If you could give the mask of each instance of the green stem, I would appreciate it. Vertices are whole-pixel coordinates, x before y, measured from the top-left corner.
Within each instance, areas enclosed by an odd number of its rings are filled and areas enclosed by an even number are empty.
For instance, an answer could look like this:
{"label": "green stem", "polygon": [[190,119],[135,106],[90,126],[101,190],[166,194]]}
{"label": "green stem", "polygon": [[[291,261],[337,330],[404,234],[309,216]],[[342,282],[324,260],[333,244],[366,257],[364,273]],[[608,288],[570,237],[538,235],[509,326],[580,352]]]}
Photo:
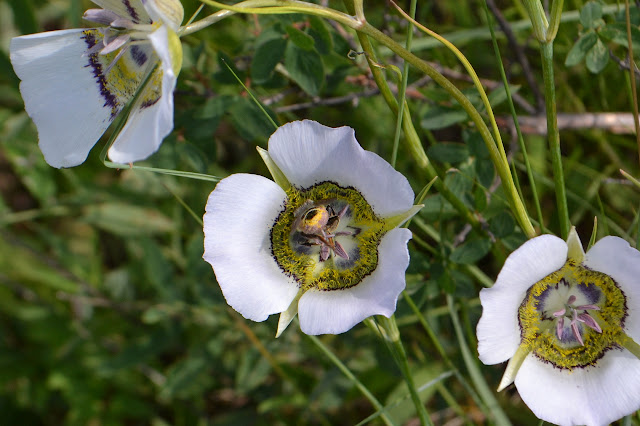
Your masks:
{"label": "green stem", "polygon": [[[531,188],[535,208],[539,223],[540,229],[544,229],[544,225],[542,213],[536,186],[524,141],[509,86],[502,60],[501,55],[487,3],[485,0],[484,5],[486,18],[492,37],[493,46],[501,76],[507,96],[508,103],[515,127],[518,139],[519,146],[523,156],[523,160],[526,167],[528,177]],[[517,178],[514,171],[513,177]]]}
{"label": "green stem", "polygon": [[468,113],[482,137],[488,149],[493,163],[502,181],[504,190],[512,210],[523,231],[530,239],[537,235],[531,223],[526,210],[516,189],[513,180],[508,164],[504,163],[502,155],[495,142],[489,129],[481,116],[467,97],[450,81],[431,66],[404,48],[389,37],[367,23],[358,30],[388,47],[419,70],[430,77],[450,94],[464,109]]}
{"label": "green stem", "polygon": [[357,31],[363,33],[389,48],[412,65],[430,77],[453,97],[469,115],[483,138],[500,177],[511,208],[523,231],[528,237],[533,238],[536,234],[525,207],[515,187],[509,166],[503,162],[503,155],[498,148],[489,129],[480,114],[468,98],[450,81],[431,66],[397,43],[391,38],[369,24],[356,19],[352,16],[335,10],[318,5],[295,0],[255,0],[265,2],[259,7],[242,7],[225,5],[212,0],[204,0],[202,1],[213,6],[245,13],[277,14],[298,13],[305,13],[331,19],[348,26]]}
{"label": "green stem", "polygon": [[474,356],[471,352],[465,339],[463,330],[451,295],[447,295],[447,302],[451,319],[454,327],[460,349],[471,378],[482,399],[488,407],[494,418],[496,425],[511,425],[511,423],[495,398],[493,393],[487,384],[477,364]]}
{"label": "green stem", "polygon": [[409,306],[416,316],[431,340],[439,354],[465,389],[482,410],[488,415],[490,414],[476,392],[462,375],[458,369],[446,353],[437,336],[437,334],[430,325],[422,313],[407,292],[405,291],[403,295]]}
{"label": "green stem", "polygon": [[561,234],[562,239],[566,239],[570,228],[570,223],[567,203],[565,183],[561,155],[559,132],[557,121],[553,59],[553,41],[545,43],[541,43],[541,56],[542,60],[547,124],[548,139],[554,177],[554,182]]}
{"label": "green stem", "polygon": [[362,382],[360,382],[354,374],[350,371],[348,367],[337,358],[334,353],[315,336],[311,335],[306,335],[323,353],[330,361],[334,363],[339,370],[352,382],[369,401],[380,414],[380,416],[386,424],[390,426],[394,425],[393,421],[388,416],[384,411],[384,407]]}
{"label": "green stem", "polygon": [[627,34],[628,51],[629,61],[629,73],[631,88],[632,102],[634,117],[634,124],[638,149],[639,160],[640,162],[640,124],[638,121],[639,117],[638,106],[638,101],[636,85],[635,70],[636,68],[634,59],[633,50],[631,31],[629,0],[625,0],[625,15]]}
{"label": "green stem", "polygon": [[[404,112],[405,108],[400,108],[397,116],[397,120],[391,161],[391,165],[395,168],[401,128],[402,128]],[[402,78],[399,90],[399,98],[398,105],[405,105],[407,82],[408,84],[408,77],[409,65],[406,61],[403,65]],[[410,20],[407,26],[406,50],[410,51],[413,38],[413,32],[414,26],[412,21]],[[410,8],[410,16],[415,18],[417,0],[412,0]]]}
{"label": "green stem", "polygon": [[406,353],[403,346],[394,316],[393,315],[389,318],[382,316],[377,317],[382,332],[382,336],[386,342],[390,344],[390,349],[395,360],[402,373],[406,383],[420,419],[421,425],[427,425],[432,426],[433,424],[420,397],[413,378]]}
{"label": "green stem", "polygon": [[[422,143],[413,125],[407,103],[405,102],[404,107],[404,111],[402,123],[405,136],[410,151],[418,167],[426,173],[428,179],[431,180],[439,175],[429,160],[422,146]],[[381,69],[377,64],[375,54],[370,39],[364,34],[358,32],[357,35],[361,45],[367,57],[373,77],[386,103],[394,114],[399,114],[399,105],[391,90],[388,85]],[[459,198],[445,186],[444,179],[440,178],[435,180],[434,185],[440,194],[462,215],[464,220],[478,230],[482,231],[481,225],[478,220],[460,198]],[[349,9],[349,5],[345,1],[345,4]]]}
{"label": "green stem", "polygon": [[564,0],[553,0],[553,3],[551,7],[549,26],[547,30],[546,39],[547,42],[552,42],[555,38],[562,18],[562,14],[563,4]]}

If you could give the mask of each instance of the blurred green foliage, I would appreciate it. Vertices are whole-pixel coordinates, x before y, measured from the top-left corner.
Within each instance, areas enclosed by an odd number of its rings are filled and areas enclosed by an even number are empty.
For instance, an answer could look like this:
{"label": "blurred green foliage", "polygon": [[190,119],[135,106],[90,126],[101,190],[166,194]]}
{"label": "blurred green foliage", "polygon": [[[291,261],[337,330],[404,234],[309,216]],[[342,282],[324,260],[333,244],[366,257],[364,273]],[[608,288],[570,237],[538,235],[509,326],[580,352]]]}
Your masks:
{"label": "blurred green foliage", "polygon": [[[79,16],[92,4],[85,0],[0,0],[0,409],[3,425],[119,425],[356,424],[376,410],[295,325],[275,340],[276,316],[263,323],[247,322],[226,305],[210,266],[203,261],[202,227],[177,200],[178,196],[199,216],[215,184],[135,170],[108,170],[99,161],[100,143],[82,166],[61,171],[47,166],[38,148],[36,129],[24,111],[16,77],[8,60],[8,40],[17,35],[84,25]],[[238,171],[269,175],[254,147],[264,146],[274,127],[241,86],[228,67],[249,87],[279,124],[307,117],[331,126],[351,125],[363,146],[389,159],[396,119],[378,94],[353,33],[321,19],[299,15],[233,16],[183,39],[185,60],[175,95],[175,130],[145,165],[224,176]],[[486,148],[461,108],[443,91],[412,70],[407,95],[412,115],[428,154],[447,185],[480,220],[486,233],[473,230],[441,195],[431,192],[414,222],[407,292],[425,315],[447,354],[466,376],[447,310],[445,293],[455,296],[471,348],[480,311],[477,291],[498,273],[507,255],[525,240],[508,208]],[[586,242],[597,215],[599,235],[616,234],[635,242],[638,237],[638,190],[620,179],[618,168],[639,176],[637,148],[633,136],[589,128],[561,132],[571,218]],[[623,59],[627,48],[621,18],[598,2],[566,1],[579,18],[563,22],[555,45],[558,111],[579,113],[631,111],[627,72],[609,61],[610,54]],[[455,379],[405,300],[399,300],[397,317],[418,387],[439,378],[423,395],[437,425],[455,419],[467,424],[489,423],[483,407],[461,381]],[[481,4],[477,2],[436,0],[419,4],[417,20],[452,39],[491,87],[490,99],[498,117],[509,116]],[[361,324],[346,334],[321,339],[383,404],[391,404],[387,414],[400,425],[416,416],[401,376],[385,346]],[[539,58],[519,2],[499,4],[530,61],[531,70],[524,69],[501,35],[499,40],[512,91],[522,98],[517,111],[537,118],[542,109],[524,75],[529,70],[541,84]],[[537,181],[546,228],[557,231],[552,180],[544,136],[526,134],[525,141]],[[417,34],[414,49],[422,58],[440,65],[480,109],[479,99],[454,56]],[[367,20],[401,42],[407,25],[385,2],[367,2]],[[515,424],[538,424],[512,388],[496,396]],[[504,135],[530,213],[534,211],[521,155],[505,124]],[[429,182],[414,165],[409,151],[401,144],[397,168],[408,177],[416,193]],[[504,366],[483,368],[491,387],[497,385]],[[640,41],[638,10],[633,7],[634,44]],[[380,48],[380,65],[402,63]],[[184,0],[186,17],[199,7],[195,0]]]}

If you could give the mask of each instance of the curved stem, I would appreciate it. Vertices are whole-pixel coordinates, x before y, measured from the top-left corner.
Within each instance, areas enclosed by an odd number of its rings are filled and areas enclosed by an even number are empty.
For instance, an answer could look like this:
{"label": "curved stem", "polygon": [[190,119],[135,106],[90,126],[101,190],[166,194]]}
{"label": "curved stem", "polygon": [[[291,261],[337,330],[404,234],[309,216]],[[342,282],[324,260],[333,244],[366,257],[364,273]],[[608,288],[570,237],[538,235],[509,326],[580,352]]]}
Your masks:
{"label": "curved stem", "polygon": [[469,115],[483,138],[488,149],[493,163],[501,179],[512,210],[525,234],[530,238],[535,237],[536,233],[531,223],[523,203],[517,191],[508,165],[504,164],[502,155],[496,145],[489,129],[481,116],[470,101],[453,83],[424,61],[402,47],[389,37],[367,23],[365,23],[358,31],[365,33],[391,49],[401,57],[426,74],[447,91],[463,108]]}
{"label": "curved stem", "polygon": [[244,13],[278,14],[299,13],[306,13],[334,20],[350,27],[373,38],[386,46],[419,70],[426,74],[449,93],[462,107],[469,115],[483,138],[488,149],[492,160],[502,181],[510,206],[524,233],[530,238],[535,237],[536,233],[529,218],[525,207],[516,189],[510,169],[503,161],[503,157],[482,117],[467,97],[450,81],[431,66],[397,43],[391,38],[369,24],[344,13],[318,5],[295,0],[254,0],[261,3],[259,7],[248,7],[228,6],[212,0],[203,0],[203,2],[218,7]]}

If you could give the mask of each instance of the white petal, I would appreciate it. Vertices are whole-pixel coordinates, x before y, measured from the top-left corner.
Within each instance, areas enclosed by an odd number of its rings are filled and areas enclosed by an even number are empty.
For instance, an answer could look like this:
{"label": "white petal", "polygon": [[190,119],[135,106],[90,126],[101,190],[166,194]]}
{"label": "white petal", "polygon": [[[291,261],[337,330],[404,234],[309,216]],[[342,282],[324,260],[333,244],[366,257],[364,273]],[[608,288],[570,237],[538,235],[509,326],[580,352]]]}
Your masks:
{"label": "white petal", "polygon": [[395,310],[398,296],[405,288],[405,272],[409,262],[407,243],[411,236],[409,229],[399,228],[390,231],[383,237],[379,247],[379,264],[373,273],[365,278],[360,284],[345,290],[322,291],[314,289],[305,292],[299,301],[298,312],[301,330],[305,333],[313,335],[322,334],[337,334],[345,332],[366,318],[373,315],[383,315],[389,318]]}
{"label": "white petal", "polygon": [[640,252],[632,247],[624,240],[618,237],[610,236],[601,239],[587,252],[583,264],[591,269],[605,273],[616,281],[626,297],[626,303],[628,310],[628,316],[625,322],[625,332],[637,342],[640,343]]}
{"label": "white petal", "polygon": [[173,130],[173,91],[176,85],[177,77],[173,71],[172,62],[168,46],[168,30],[166,26],[161,26],[149,36],[153,46],[161,61],[162,74],[161,93],[160,98],[150,106],[145,106],[144,101],[151,95],[147,95],[153,90],[151,81],[147,86],[144,93],[138,98],[138,103],[133,109],[124,127],[109,150],[108,155],[111,160],[118,163],[126,163],[143,160],[158,150],[163,140]]}
{"label": "white petal", "polygon": [[515,379],[515,384],[522,399],[537,417],[548,422],[563,425],[605,425],[633,412],[640,408],[640,361],[627,351],[615,349],[609,351],[593,366],[571,371],[559,370],[531,355],[524,361]]}
{"label": "white petal", "polygon": [[209,197],[204,217],[205,251],[203,256],[212,266],[227,303],[246,318],[256,321],[264,321],[270,314],[279,313],[286,310],[298,292],[298,287],[295,281],[284,274],[275,261],[271,253],[270,230],[276,218],[283,208],[286,196],[283,190],[270,180],[260,176],[245,174],[234,174],[220,181]]}
{"label": "white petal", "polygon": [[182,5],[179,0],[142,0],[143,6],[151,18],[155,22],[161,22],[170,26],[173,31],[177,31],[184,18],[184,11]]}
{"label": "white petal", "polygon": [[559,269],[565,264],[567,257],[567,244],[560,238],[550,235],[542,235],[526,242],[508,257],[493,287],[481,290],[480,295],[483,312],[477,327],[478,347],[479,357],[484,364],[494,364],[503,362],[512,357],[520,344],[520,331],[517,316],[518,309],[525,296],[527,289],[546,276]]}
{"label": "white petal", "polygon": [[137,23],[150,24],[151,20],[148,14],[142,4],[141,0],[91,0],[91,1],[104,9],[110,10],[116,13],[123,18],[128,18]]}
{"label": "white petal", "polygon": [[21,80],[20,90],[25,103],[25,109],[36,125],[39,136],[39,144],[47,162],[54,167],[71,167],[82,163],[86,158],[90,150],[113,120],[112,109],[101,95],[100,87],[95,78],[87,56],[83,56],[88,48],[82,29],[49,32],[13,38],[10,47],[11,61],[16,73]]}
{"label": "white petal", "polygon": [[406,178],[375,153],[363,150],[355,138],[354,130],[348,127],[330,128],[308,119],[283,125],[270,137],[268,150],[270,155],[291,183],[298,187],[307,188],[324,181],[331,181],[343,186],[351,186],[360,191],[378,215],[385,217],[404,212],[410,209],[413,204],[414,194]]}

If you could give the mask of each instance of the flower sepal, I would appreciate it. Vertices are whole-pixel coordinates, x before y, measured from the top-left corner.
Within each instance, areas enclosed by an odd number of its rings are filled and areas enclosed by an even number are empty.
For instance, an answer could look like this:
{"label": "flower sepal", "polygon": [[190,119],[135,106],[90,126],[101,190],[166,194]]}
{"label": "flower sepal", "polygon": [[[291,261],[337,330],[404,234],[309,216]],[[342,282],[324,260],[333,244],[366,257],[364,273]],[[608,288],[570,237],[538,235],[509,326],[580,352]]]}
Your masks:
{"label": "flower sepal", "polygon": [[567,258],[574,261],[579,264],[584,260],[585,254],[582,244],[574,226],[572,226],[569,233],[567,237],[567,245],[568,247]]}
{"label": "flower sepal", "polygon": [[532,349],[531,345],[525,344],[521,344],[518,348],[515,354],[510,359],[508,363],[504,373],[497,390],[499,392],[506,388],[508,386],[513,383],[519,370],[527,356],[531,353]]}
{"label": "flower sepal", "polygon": [[274,182],[284,190],[286,191],[290,188],[291,184],[288,180],[284,174],[270,156],[268,151],[260,147],[256,147],[259,154],[263,160],[273,178]]}
{"label": "flower sepal", "polygon": [[288,308],[284,311],[280,313],[280,315],[276,333],[275,337],[278,338],[286,329],[298,313],[298,303],[300,299],[304,292],[304,290],[300,289]]}
{"label": "flower sepal", "polygon": [[417,204],[419,205],[414,205],[408,210],[404,212],[394,216],[385,219],[385,228],[389,230],[394,228],[399,227],[405,223],[421,210],[425,206],[422,204]]}

